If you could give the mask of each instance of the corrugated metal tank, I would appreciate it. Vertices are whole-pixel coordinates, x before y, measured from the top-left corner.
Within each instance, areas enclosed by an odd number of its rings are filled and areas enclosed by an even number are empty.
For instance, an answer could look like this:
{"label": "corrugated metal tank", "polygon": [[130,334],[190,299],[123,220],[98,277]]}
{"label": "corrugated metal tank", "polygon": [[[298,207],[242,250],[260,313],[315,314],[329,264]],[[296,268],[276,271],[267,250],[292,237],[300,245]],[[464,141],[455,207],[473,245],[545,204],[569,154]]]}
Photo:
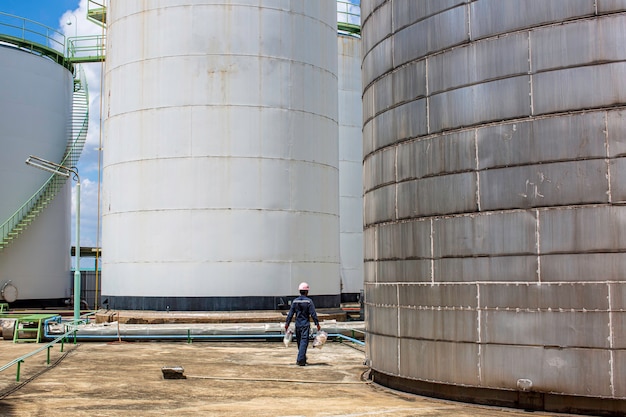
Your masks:
{"label": "corrugated metal tank", "polygon": [[[338,39],[338,78],[339,88],[338,93],[339,105],[338,109],[339,125],[339,164],[340,226],[341,290],[343,302],[353,302],[358,300],[363,289],[363,194],[362,163],[363,147],[362,143],[361,56],[361,39],[358,35],[339,34]],[[337,6],[346,8],[348,4],[340,0]],[[341,22],[344,15],[338,13],[338,18]],[[357,6],[350,6],[356,9],[353,13],[358,12]]]}
{"label": "corrugated metal tank", "polygon": [[402,389],[472,401],[540,409],[623,415],[626,411],[626,232],[626,173],[625,118],[626,90],[626,2],[606,0],[461,0],[385,1],[363,0],[363,20],[365,280],[368,355],[376,381]]}
{"label": "corrugated metal tank", "polygon": [[[51,60],[11,46],[0,46],[0,92],[0,124],[2,133],[0,139],[0,224],[12,216],[45,182],[51,174],[25,165],[25,159],[32,154],[58,163],[62,160],[68,141],[72,107],[73,78],[69,70]],[[68,182],[62,191],[28,228],[0,252],[0,288],[9,281],[17,290],[17,300],[12,306],[28,305],[33,306],[61,305],[64,298],[69,296],[71,290],[69,249],[70,245],[70,199]]]}
{"label": "corrugated metal tank", "polygon": [[103,298],[109,298],[110,308],[197,310],[274,309],[296,293],[299,281],[308,281],[317,307],[338,307],[340,298],[339,263],[339,194],[338,190],[336,2],[331,0],[313,2],[244,0],[239,2],[174,0],[155,2],[111,1],[108,11],[104,162],[103,177]]}

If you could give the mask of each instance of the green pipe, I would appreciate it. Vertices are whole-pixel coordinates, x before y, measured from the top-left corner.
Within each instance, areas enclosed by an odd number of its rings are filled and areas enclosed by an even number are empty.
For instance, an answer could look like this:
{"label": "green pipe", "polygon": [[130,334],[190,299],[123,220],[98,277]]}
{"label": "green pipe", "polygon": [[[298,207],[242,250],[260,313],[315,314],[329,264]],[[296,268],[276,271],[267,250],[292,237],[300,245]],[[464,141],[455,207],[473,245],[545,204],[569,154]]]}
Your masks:
{"label": "green pipe", "polygon": [[20,374],[21,364],[23,361],[24,360],[19,360],[17,363],[17,367],[16,382],[19,382],[20,378]]}

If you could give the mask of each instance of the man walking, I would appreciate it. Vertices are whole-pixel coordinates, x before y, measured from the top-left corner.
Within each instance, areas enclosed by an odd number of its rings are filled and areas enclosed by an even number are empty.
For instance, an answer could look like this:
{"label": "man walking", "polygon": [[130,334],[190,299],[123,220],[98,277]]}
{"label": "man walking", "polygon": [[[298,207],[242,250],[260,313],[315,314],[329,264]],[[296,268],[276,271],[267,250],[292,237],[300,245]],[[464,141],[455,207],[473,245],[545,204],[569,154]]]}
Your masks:
{"label": "man walking", "polygon": [[310,317],[312,317],[318,331],[321,329],[313,301],[308,296],[309,286],[306,282],[302,282],[299,287],[300,296],[293,300],[291,307],[286,319],[285,330],[287,330],[292,318],[295,314],[296,341],[298,345],[297,365],[302,366],[306,366],[306,354],[309,340],[310,324]]}

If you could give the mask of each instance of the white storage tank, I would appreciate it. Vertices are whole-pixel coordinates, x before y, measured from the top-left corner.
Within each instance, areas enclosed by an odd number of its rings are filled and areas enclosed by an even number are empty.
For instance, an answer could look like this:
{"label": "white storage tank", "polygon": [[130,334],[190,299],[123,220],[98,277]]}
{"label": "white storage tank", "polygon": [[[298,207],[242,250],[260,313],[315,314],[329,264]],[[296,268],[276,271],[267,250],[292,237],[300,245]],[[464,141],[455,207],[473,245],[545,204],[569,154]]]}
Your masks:
{"label": "white storage tank", "polygon": [[309,281],[317,307],[338,307],[340,298],[339,263],[339,194],[338,189],[336,5],[335,0],[286,2],[247,0],[227,4],[221,0],[138,2],[111,0],[108,10],[103,197],[103,270],[102,297],[115,309],[206,310],[275,309],[296,293],[298,282]]}
{"label": "white storage tank", "polygon": [[359,300],[363,287],[363,181],[362,106],[360,15],[360,8],[358,0],[337,0],[338,40],[338,85],[339,147],[340,240],[341,277],[342,302],[354,302]]}
{"label": "white storage tank", "polygon": [[[0,47],[0,125],[3,131],[0,140],[0,225],[7,225],[18,218],[14,216],[42,186],[51,174],[26,165],[25,161],[29,155],[35,155],[58,163],[62,161],[70,134],[72,110],[73,76],[69,69],[49,58],[38,53],[17,48],[8,43],[2,43]],[[71,291],[70,262],[70,185],[69,180],[52,201],[29,225],[14,236],[2,240],[0,255],[0,302],[10,301],[11,307],[38,307],[63,306]],[[15,233],[15,228],[8,226],[6,233]],[[6,26],[0,25],[1,34]],[[20,218],[29,214],[23,211]]]}
{"label": "white storage tank", "polygon": [[624,323],[626,307],[626,206],[626,149],[624,145],[626,93],[626,3],[609,0],[434,0],[412,1],[370,0],[363,2],[364,172],[367,348],[375,382],[415,392],[498,405],[600,415],[626,414],[626,341]]}

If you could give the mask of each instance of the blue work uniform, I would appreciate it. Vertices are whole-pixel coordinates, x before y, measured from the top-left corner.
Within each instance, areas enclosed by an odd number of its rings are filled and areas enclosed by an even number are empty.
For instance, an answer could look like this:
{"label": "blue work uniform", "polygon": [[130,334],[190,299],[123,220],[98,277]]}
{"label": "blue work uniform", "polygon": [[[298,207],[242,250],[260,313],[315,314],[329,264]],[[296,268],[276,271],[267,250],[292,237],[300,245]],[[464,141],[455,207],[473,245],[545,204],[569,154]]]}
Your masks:
{"label": "blue work uniform", "polygon": [[318,327],[319,323],[314,304],[311,299],[306,296],[302,295],[292,301],[291,307],[286,320],[286,326],[288,326],[295,313],[296,341],[299,347],[297,359],[297,364],[302,365],[306,364],[306,354],[309,340],[310,324],[310,316]]}

